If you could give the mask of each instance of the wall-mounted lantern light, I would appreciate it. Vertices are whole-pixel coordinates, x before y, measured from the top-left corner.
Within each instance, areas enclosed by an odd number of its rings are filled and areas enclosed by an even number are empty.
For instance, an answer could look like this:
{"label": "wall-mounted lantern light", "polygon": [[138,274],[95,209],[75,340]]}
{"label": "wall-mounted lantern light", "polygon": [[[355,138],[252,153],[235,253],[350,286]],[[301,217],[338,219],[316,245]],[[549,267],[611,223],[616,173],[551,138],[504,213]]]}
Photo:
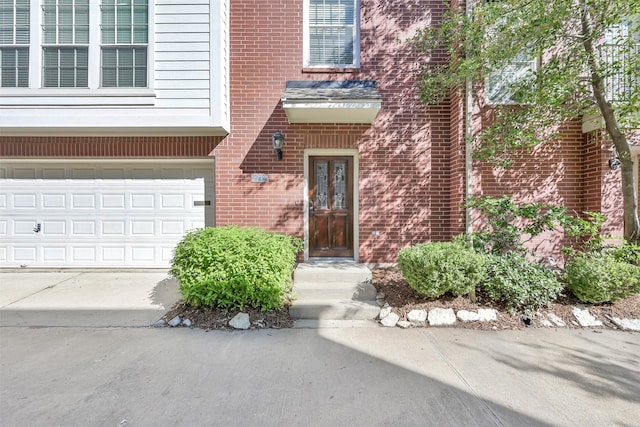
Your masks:
{"label": "wall-mounted lantern light", "polygon": [[273,135],[272,139],[273,143],[273,148],[276,154],[276,156],[278,160],[282,160],[283,156],[282,148],[284,143],[284,135],[279,131],[278,131]]}
{"label": "wall-mounted lantern light", "polygon": [[612,158],[609,159],[608,163],[610,170],[614,170],[618,169],[621,163],[619,159],[618,153],[614,146],[613,145],[611,149],[612,153]]}

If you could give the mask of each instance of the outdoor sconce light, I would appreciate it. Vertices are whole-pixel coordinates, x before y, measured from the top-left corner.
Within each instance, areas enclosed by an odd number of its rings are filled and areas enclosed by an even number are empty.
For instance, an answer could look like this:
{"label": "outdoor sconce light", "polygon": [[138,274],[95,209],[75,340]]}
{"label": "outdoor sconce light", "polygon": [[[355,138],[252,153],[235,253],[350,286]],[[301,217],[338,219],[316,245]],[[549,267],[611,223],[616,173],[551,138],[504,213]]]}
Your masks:
{"label": "outdoor sconce light", "polygon": [[273,148],[276,154],[277,160],[282,160],[283,156],[282,147],[283,147],[284,139],[284,135],[279,131],[278,131],[273,135],[272,139],[273,143]]}
{"label": "outdoor sconce light", "polygon": [[618,153],[614,146],[613,145],[611,149],[612,153],[612,159],[611,157],[608,162],[609,168],[612,170],[617,170],[621,163],[618,157]]}
{"label": "outdoor sconce light", "polygon": [[621,161],[616,157],[613,158],[609,159],[608,163],[611,170],[615,170],[619,168]]}

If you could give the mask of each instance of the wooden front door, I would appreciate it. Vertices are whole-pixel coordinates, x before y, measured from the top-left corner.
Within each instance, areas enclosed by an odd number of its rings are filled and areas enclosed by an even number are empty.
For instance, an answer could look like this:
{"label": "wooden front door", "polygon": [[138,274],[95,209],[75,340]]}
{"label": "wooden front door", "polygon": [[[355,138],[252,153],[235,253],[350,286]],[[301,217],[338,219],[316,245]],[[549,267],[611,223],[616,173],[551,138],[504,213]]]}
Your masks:
{"label": "wooden front door", "polygon": [[310,157],[309,214],[309,255],[313,257],[353,257],[354,253],[353,242],[354,215],[353,200],[353,157],[322,157]]}

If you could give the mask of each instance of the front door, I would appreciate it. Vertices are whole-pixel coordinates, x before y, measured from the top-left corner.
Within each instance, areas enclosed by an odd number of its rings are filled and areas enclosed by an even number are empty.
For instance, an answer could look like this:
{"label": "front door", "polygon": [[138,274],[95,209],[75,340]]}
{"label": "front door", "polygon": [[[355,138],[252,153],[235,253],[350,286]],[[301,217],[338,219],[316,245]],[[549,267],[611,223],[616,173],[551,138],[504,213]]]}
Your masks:
{"label": "front door", "polygon": [[354,253],[353,242],[353,157],[322,157],[310,157],[309,214],[309,256],[314,257],[353,257]]}

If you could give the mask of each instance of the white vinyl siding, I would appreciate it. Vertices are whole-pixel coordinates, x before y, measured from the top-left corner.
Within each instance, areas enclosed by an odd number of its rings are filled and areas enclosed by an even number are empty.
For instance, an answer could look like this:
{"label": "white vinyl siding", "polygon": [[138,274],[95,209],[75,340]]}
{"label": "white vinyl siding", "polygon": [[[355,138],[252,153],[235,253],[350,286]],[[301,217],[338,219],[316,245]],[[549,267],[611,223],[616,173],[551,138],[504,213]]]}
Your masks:
{"label": "white vinyl siding", "polygon": [[314,67],[324,67],[347,68],[359,66],[359,2],[355,0],[307,0],[307,11],[305,22],[305,66]]}
{"label": "white vinyl siding", "polygon": [[28,87],[29,83],[29,54],[30,32],[30,0],[0,0],[0,87]]}
{"label": "white vinyl siding", "polygon": [[[45,43],[43,0],[30,0],[31,45],[23,45],[29,54],[22,56],[31,63],[24,65],[26,89],[14,87],[0,98],[0,133],[10,135],[121,135],[125,133],[140,135],[226,135],[229,129],[229,0],[84,0],[89,6],[88,44],[80,43],[79,36],[83,27],[75,14],[60,27],[59,5],[64,5],[67,9],[82,0],[45,0],[56,7],[46,31],[49,42]],[[15,75],[15,53],[2,65]],[[45,86],[45,55],[47,60],[47,77],[51,87]],[[71,41],[60,42],[60,32],[68,39],[71,34]],[[11,10],[14,15],[13,2],[26,0],[0,0],[11,3]],[[85,58],[80,50],[87,48],[85,77]]]}

